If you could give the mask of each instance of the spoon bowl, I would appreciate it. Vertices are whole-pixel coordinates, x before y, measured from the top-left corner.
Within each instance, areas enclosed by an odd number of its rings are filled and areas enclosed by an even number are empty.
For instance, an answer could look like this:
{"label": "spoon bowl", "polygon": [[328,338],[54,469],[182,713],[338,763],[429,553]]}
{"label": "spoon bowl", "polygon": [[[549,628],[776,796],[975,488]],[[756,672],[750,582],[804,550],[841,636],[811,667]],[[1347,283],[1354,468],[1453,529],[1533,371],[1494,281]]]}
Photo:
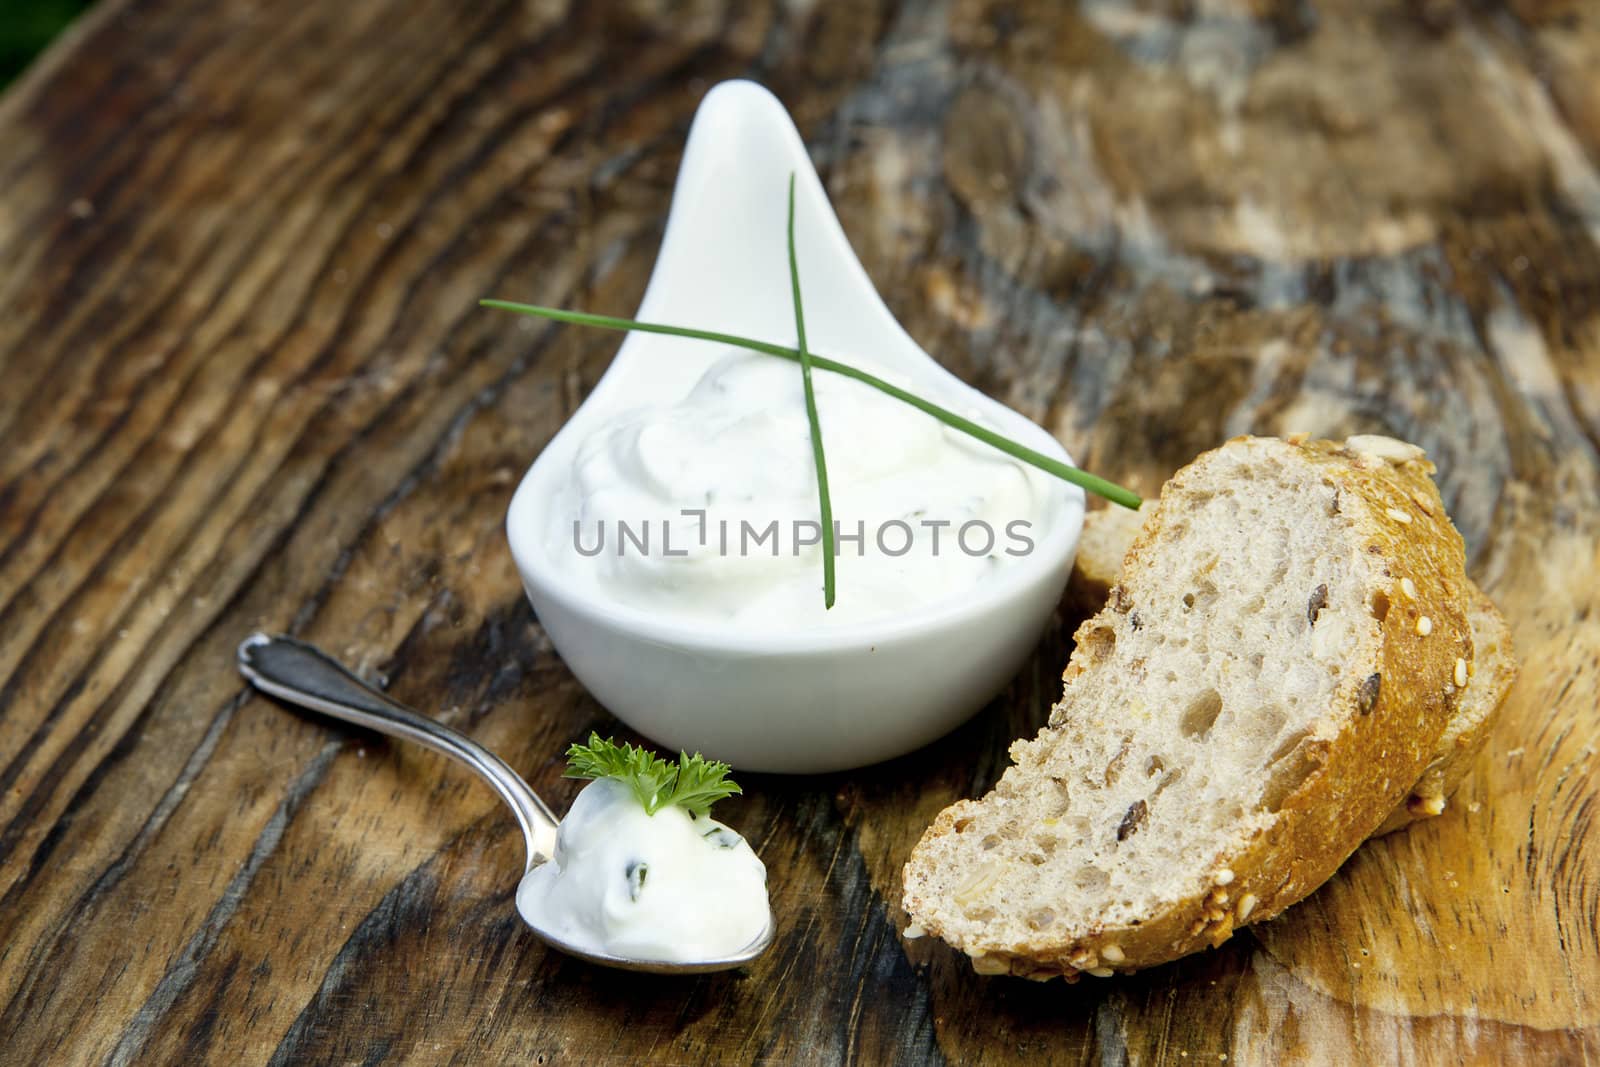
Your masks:
{"label": "spoon bowl", "polygon": [[[539,620],[568,667],[602,704],[639,732],[667,748],[698,751],[744,770],[802,773],[842,770],[888,759],[935,740],[975,712],[1012,677],[1036,642],[1061,595],[1081,530],[1084,493],[1063,481],[1050,485],[1032,551],[965,595],[911,613],[853,625],[775,633],[752,632],[733,625],[684,624],[596,594],[573,579],[546,544],[550,511],[585,437],[622,411],[682,397],[723,354],[717,346],[681,338],[632,332],[595,389],[529,469],[511,502],[506,527],[512,554]],[[690,132],[660,253],[637,317],[790,344],[793,322],[782,198],[794,174],[796,227],[811,349],[822,355],[864,358],[945,407],[976,414],[1003,434],[1043,454],[1070,462],[1059,442],[1031,421],[966,385],[927,355],[894,319],[852,251],[792,121],[772,93],[749,81],[723,82],[707,93]]]}
{"label": "spoon bowl", "polygon": [[[524,834],[527,857],[524,874],[553,859],[559,822],[528,784],[506,763],[463,734],[405,707],[366,683],[318,648],[291,638],[256,633],[240,644],[237,655],[240,672],[259,689],[303,708],[394,737],[413,741],[460,762],[480,775],[511,808]],[[623,957],[574,945],[541,927],[518,893],[518,911],[531,930],[549,945],[573,957],[612,968],[662,974],[695,974],[734,968],[747,964],[764,952],[772,941],[775,927],[769,910],[766,928],[746,947],[729,956],[683,962]]]}

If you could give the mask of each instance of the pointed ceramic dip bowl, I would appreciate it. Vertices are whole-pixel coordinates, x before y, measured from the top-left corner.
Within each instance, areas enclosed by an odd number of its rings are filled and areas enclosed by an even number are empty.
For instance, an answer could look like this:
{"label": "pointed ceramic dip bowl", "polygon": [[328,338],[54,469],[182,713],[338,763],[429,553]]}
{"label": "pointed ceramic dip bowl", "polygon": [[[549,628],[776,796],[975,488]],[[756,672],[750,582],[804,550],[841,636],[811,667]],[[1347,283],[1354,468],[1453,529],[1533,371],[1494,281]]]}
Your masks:
{"label": "pointed ceramic dip bowl", "polygon": [[[632,332],[594,391],[528,470],[512,500],[507,522],[510,547],[535,612],[565,663],[601,704],[637,731],[668,749],[698,751],[743,770],[800,773],[842,770],[891,758],[929,743],[971,716],[1006,684],[1030,652],[1061,595],[1081,530],[1084,494],[1071,484],[1050,478],[1033,532],[1034,550],[961,596],[868,623],[777,633],[755,632],[730,624],[688,624],[599,595],[573,578],[547,543],[551,506],[571,474],[576,451],[589,434],[623,410],[676,402],[727,350],[701,341]],[[967,386],[928,356],[895,321],[849,246],[791,118],[773,95],[755,83],[736,81],[717,85],[705,98],[691,127],[663,243],[637,319],[720,331],[791,346],[795,339],[783,204],[791,173],[796,176],[796,234],[810,348],[846,361],[865,356],[925,398],[965,413],[978,412],[994,429],[1048,456],[1071,462],[1058,442],[1033,422]]]}

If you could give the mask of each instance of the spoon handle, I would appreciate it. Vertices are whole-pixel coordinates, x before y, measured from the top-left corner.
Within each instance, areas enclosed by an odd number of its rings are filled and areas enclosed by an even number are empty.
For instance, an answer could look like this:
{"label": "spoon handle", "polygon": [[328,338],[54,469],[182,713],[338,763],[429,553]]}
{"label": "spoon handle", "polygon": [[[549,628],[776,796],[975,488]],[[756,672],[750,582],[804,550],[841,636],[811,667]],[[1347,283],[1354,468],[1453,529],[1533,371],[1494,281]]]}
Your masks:
{"label": "spoon handle", "polygon": [[240,672],[261,690],[302,707],[394,737],[413,741],[461,762],[481,775],[512,809],[525,834],[528,850],[528,869],[552,858],[558,821],[534,791],[505,762],[463,734],[415,712],[367,684],[317,647],[288,637],[256,633],[241,642],[237,653]]}

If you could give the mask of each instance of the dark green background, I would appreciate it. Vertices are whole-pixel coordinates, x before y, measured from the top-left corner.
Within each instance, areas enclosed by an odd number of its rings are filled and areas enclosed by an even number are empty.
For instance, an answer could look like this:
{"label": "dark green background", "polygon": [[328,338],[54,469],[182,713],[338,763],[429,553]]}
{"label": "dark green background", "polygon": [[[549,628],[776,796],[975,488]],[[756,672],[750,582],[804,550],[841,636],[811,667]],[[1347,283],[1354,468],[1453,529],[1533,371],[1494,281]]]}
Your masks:
{"label": "dark green background", "polygon": [[93,0],[0,0],[0,86],[7,84],[75,17],[90,5]]}

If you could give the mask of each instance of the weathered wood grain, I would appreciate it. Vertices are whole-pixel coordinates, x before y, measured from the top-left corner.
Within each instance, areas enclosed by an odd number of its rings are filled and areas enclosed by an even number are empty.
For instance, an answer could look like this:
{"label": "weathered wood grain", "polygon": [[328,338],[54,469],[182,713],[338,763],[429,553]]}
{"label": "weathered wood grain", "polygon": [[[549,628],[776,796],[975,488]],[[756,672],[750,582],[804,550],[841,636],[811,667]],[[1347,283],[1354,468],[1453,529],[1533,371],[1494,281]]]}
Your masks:
{"label": "weathered wood grain", "polygon": [[[856,3],[851,4],[106,0],[0,103],[0,909],[0,1059],[15,1063],[378,1062],[1590,1062],[1600,1058],[1600,771],[1600,15],[1583,3],[1311,0]],[[687,121],[706,87],[733,75],[762,79],[792,106],[866,267],[915,337],[964,377],[1043,422],[1088,466],[1147,491],[1198,451],[1235,432],[1398,433],[1430,449],[1477,575],[1507,611],[1526,670],[1476,770],[1445,816],[1367,846],[1313,899],[1216,951],[1133,977],[1066,987],[981,978],[940,946],[898,938],[899,864],[934,811],[993,782],[1010,738],[1037,728],[1057,694],[1071,620],[1060,620],[1010,689],[976,720],[921,753],[852,776],[749,780],[733,819],[767,860],[780,927],[776,949],[746,973],[675,982],[602,972],[543,951],[514,917],[520,841],[494,797],[441,760],[305,720],[242,689],[232,646],[258,626],[305,634],[506,755],[559,808],[574,795],[556,756],[573,737],[616,726],[564,670],[521,596],[500,527],[515,480],[607,366],[616,338],[547,328],[474,309],[486,293],[630,313],[652,262]]]}

